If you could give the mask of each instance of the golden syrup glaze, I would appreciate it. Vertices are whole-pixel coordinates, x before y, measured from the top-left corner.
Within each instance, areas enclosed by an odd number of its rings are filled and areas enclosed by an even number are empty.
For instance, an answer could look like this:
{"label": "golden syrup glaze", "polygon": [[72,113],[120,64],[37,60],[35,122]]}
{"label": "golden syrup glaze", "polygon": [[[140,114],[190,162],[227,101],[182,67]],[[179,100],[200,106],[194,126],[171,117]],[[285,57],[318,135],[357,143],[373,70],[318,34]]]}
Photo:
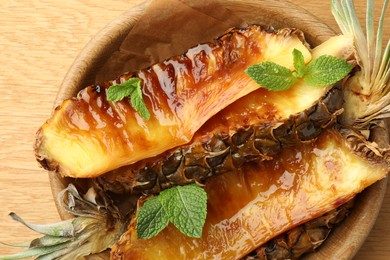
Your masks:
{"label": "golden syrup glaze", "polygon": [[[291,52],[295,47],[304,53],[306,60],[310,60],[311,55],[294,31],[284,30],[278,33],[264,31],[258,26],[252,26],[245,29],[232,29],[213,43],[201,44],[191,49],[186,53],[157,64],[133,74],[126,74],[112,81],[85,88],[74,98],[65,101],[55,111],[52,118],[47,121],[38,132],[35,147],[36,157],[46,169],[60,172],[63,176],[80,177],[94,177],[109,171],[159,154],[171,148],[189,142],[196,131],[210,118],[222,109],[235,101],[260,87],[245,74],[244,70],[250,65],[266,60],[279,60],[281,65],[292,68]],[[150,120],[143,119],[131,106],[127,98],[118,102],[107,101],[106,96],[107,89],[112,85],[126,81],[132,77],[139,77],[142,81],[142,89],[144,100],[151,114]],[[276,48],[268,48],[284,41],[288,41],[289,50],[282,53]]]}
{"label": "golden syrup glaze", "polygon": [[[263,129],[265,133],[273,134],[271,129],[282,125],[288,119],[297,118],[297,123],[302,123],[301,120],[309,120],[309,117],[315,114],[313,109],[317,104],[322,102],[319,94],[325,93],[324,98],[333,93],[328,105],[335,107],[330,103],[342,101],[342,96],[340,91],[334,94],[333,89],[329,92],[323,89],[321,91],[298,84],[293,88],[283,93],[274,92],[261,88],[241,98],[218,113],[205,123],[195,134],[191,142],[183,146],[169,150],[155,157],[145,159],[130,165],[118,168],[99,177],[99,183],[108,190],[116,193],[139,192],[142,185],[142,191],[149,194],[158,192],[163,187],[167,187],[174,183],[182,185],[192,181],[203,181],[199,179],[194,180],[181,169],[177,169],[178,175],[173,179],[166,180],[165,173],[171,173],[172,167],[167,171],[144,170],[151,167],[158,168],[158,164],[163,167],[168,165],[167,160],[181,149],[185,149],[185,152],[181,151],[179,154],[185,153],[187,157],[184,160],[184,164],[193,166],[198,164],[202,165],[204,158],[211,158],[207,156],[209,149],[222,149],[221,147],[217,148],[210,148],[228,136],[232,136],[246,128],[249,129],[258,126],[258,129]],[[309,101],[297,103],[297,99],[280,98],[285,95],[294,96],[303,89],[307,92],[311,92],[311,98],[318,100],[315,106]],[[240,147],[242,154],[248,153],[253,157],[256,153],[250,144],[246,144],[248,148]],[[215,174],[220,171],[227,171],[234,166],[227,162],[226,168],[220,169],[212,174]],[[281,106],[290,108],[289,112],[293,114],[291,115],[280,109]],[[264,159],[270,160],[272,158],[266,155],[264,150]],[[329,121],[331,117],[329,113]]]}
{"label": "golden syrup glaze", "polygon": [[[269,125],[272,125],[279,121],[284,115],[280,115],[278,109],[272,104],[272,100],[267,100],[267,90],[261,88],[248,95],[243,97],[218,113],[209,120],[195,133],[193,138],[189,144],[188,143],[189,150],[195,149],[196,150],[200,148],[197,144],[202,143],[206,143],[211,139],[214,134],[223,135],[234,131],[239,128],[260,123],[265,123]],[[144,167],[149,164],[150,165],[170,156],[178,148],[174,148],[156,156],[142,160],[130,165],[118,168],[99,177],[104,183],[104,185],[111,184],[110,189],[115,188],[116,193],[126,192],[121,187],[132,179],[137,182],[134,169],[139,169]]]}
{"label": "golden syrup glaze", "polygon": [[[298,137],[307,140],[319,134],[319,130],[334,122],[335,117],[342,111],[336,108],[341,108],[343,100],[341,91],[337,91],[338,87],[334,88],[313,88],[307,85],[302,81],[298,81],[293,87],[285,91],[270,91],[260,88],[232,103],[207,121],[195,134],[191,141],[183,146],[176,147],[163,153],[108,172],[99,178],[98,182],[106,189],[116,193],[136,192],[157,193],[161,190],[172,185],[182,185],[194,181],[201,181],[208,176],[228,170],[232,167],[236,167],[245,161],[261,157],[268,160],[272,158],[270,154],[275,154],[281,145],[292,145]],[[233,139],[239,135],[242,142],[245,135],[246,145],[234,148],[235,153],[241,155],[233,160],[225,157],[224,161],[214,162],[213,167],[210,166],[210,159],[216,155],[214,151],[222,151],[229,142],[229,135]],[[352,41],[347,37],[338,37],[329,40],[337,45],[346,46],[346,52],[335,48],[331,54],[344,58],[343,54],[348,53],[349,44],[339,44]],[[317,57],[327,52],[320,46],[313,49],[312,56]],[[298,132],[290,129],[291,138],[286,138],[286,127],[298,129]],[[251,139],[251,131],[256,128],[257,137]]]}
{"label": "golden syrup glaze", "polygon": [[127,231],[113,249],[111,255],[112,259],[176,259],[239,259],[270,239],[286,231],[291,228],[325,213],[345,202],[376,181],[385,177],[389,167],[384,160],[370,161],[354,153],[337,130],[331,129],[321,134],[317,141],[310,143],[303,143],[299,146],[291,148],[285,148],[277,159],[256,164],[245,165],[241,171],[224,174],[210,178],[206,182],[205,189],[208,195],[208,211],[202,237],[198,239],[186,237],[171,224],[156,236],[150,239],[138,239],[135,230],[135,217]]}

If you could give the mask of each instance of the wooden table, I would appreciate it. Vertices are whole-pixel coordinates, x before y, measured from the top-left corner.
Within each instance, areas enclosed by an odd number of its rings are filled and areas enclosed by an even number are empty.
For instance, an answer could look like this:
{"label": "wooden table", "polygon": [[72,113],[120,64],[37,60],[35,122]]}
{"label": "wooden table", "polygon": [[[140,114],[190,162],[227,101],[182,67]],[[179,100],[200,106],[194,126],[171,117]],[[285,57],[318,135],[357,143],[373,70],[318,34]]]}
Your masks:
{"label": "wooden table", "polygon": [[[59,220],[51,193],[47,175],[37,164],[34,157],[32,147],[36,130],[50,115],[57,89],[73,60],[83,47],[102,27],[141,0],[69,0],[65,1],[53,0],[1,0],[0,16],[0,124],[0,241],[13,243],[30,240],[37,235],[11,220],[7,214],[13,210],[28,221],[35,223],[47,223]],[[388,192],[381,212],[375,226],[356,259],[390,259],[390,192]],[[328,1],[294,0],[294,2],[307,9],[333,28],[338,28],[330,13]],[[0,244],[0,255],[19,251]],[[358,0],[355,5],[361,10],[360,16],[364,18],[365,0]],[[390,36],[390,25],[385,30],[385,40]],[[390,11],[387,16],[390,20]]]}

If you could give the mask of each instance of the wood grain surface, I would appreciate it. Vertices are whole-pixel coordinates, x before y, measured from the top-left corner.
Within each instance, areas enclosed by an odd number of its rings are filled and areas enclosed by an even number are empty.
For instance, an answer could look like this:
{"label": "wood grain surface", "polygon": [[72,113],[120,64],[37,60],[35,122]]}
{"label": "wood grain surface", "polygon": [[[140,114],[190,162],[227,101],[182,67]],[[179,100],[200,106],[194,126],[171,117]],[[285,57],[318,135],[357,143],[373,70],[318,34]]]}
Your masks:
{"label": "wood grain surface", "polygon": [[[1,0],[0,19],[0,159],[0,242],[16,243],[33,239],[37,235],[8,218],[8,213],[14,211],[31,223],[46,223],[60,221],[56,210],[51,193],[47,175],[36,163],[32,148],[35,132],[50,115],[58,87],[72,62],[83,47],[97,32],[113,19],[143,0],[69,0],[65,1],[55,0]],[[390,259],[390,193],[388,189],[382,209],[374,228],[355,259]],[[330,13],[328,1],[292,0],[297,4],[314,14],[331,27],[337,30],[337,26]],[[365,0],[358,0],[354,3],[360,11],[359,16],[364,18]],[[0,244],[0,255],[20,251]],[[390,28],[388,21],[385,26],[385,39],[389,39]],[[377,1],[378,7],[381,1]],[[386,16],[390,16],[389,10]]]}

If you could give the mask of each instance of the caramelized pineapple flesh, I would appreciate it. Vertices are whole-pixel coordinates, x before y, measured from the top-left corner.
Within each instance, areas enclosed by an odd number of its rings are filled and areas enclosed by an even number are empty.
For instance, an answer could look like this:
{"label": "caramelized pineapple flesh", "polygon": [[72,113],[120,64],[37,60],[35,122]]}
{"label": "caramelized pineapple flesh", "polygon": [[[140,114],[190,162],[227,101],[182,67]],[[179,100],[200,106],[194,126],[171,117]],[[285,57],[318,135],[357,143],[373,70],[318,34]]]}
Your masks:
{"label": "caramelized pineapple flesh", "polygon": [[[253,160],[259,160],[270,159],[279,152],[280,147],[310,140],[318,136],[322,129],[334,123],[342,111],[343,99],[339,86],[326,88],[314,88],[308,85],[303,81],[300,81],[287,91],[270,91],[263,88],[258,89],[229,105],[206,122],[195,134],[193,139],[187,144],[176,148],[152,158],[113,170],[99,177],[99,183],[108,191],[116,193],[142,193],[146,194],[157,193],[162,189],[175,185],[181,185],[193,182],[201,182],[210,176],[237,168],[243,163]],[[313,59],[325,54],[340,57],[349,60],[352,52],[352,38],[348,36],[337,36],[320,45],[313,49],[312,53]],[[214,158],[219,163],[208,163]]]}
{"label": "caramelized pineapple flesh", "polygon": [[[95,177],[106,172],[158,154],[176,146],[189,142],[194,134],[209,118],[234,101],[260,87],[244,71],[248,66],[264,61],[274,61],[285,67],[293,68],[292,52],[295,47],[304,54],[306,63],[311,60],[311,54],[301,40],[301,33],[287,29],[276,32],[267,32],[258,26],[252,26],[242,30],[234,29],[217,39],[214,43],[202,44],[190,49],[183,55],[165,61],[133,74],[125,74],[116,80],[85,88],[74,98],[64,101],[55,111],[53,116],[38,130],[35,148],[37,158],[46,169],[56,171],[65,176],[78,177]],[[132,108],[128,99],[118,102],[109,102],[106,98],[106,91],[112,84],[126,81],[133,76],[142,79],[143,97],[151,114],[151,120],[145,120]]]}
{"label": "caramelized pineapple flesh", "polygon": [[[274,92],[270,92],[264,89],[259,89],[237,101],[220,112],[208,121],[196,133],[191,143],[179,147],[149,160],[143,160],[137,163],[117,169],[98,177],[97,181],[106,190],[114,193],[155,194],[167,188],[177,185],[182,185],[195,182],[202,183],[209,177],[238,169],[245,163],[254,162],[259,162],[277,157],[282,147],[289,146],[302,142],[307,142],[316,138],[322,130],[333,125],[342,111],[343,100],[341,86],[335,86],[324,95],[312,106],[300,112],[289,116],[276,108],[280,105],[298,107],[295,99],[286,100],[277,98]],[[274,99],[274,104],[267,102]]]}
{"label": "caramelized pineapple flesh", "polygon": [[207,180],[205,188],[208,195],[208,212],[202,238],[198,239],[190,238],[182,234],[174,226],[170,225],[155,237],[148,239],[138,239],[135,229],[135,217],[128,230],[113,249],[111,257],[115,259],[155,259],[156,255],[160,259],[237,259],[246,255],[272,238],[300,224],[317,217],[337,207],[351,198],[368,186],[385,177],[389,169],[387,162],[381,157],[365,149],[359,149],[360,155],[356,154],[351,147],[365,147],[363,139],[355,138],[346,138],[337,130],[331,129],[324,132],[314,143],[303,143],[293,148],[284,148],[277,159],[259,164],[248,164],[238,172],[233,172],[213,177]]}
{"label": "caramelized pineapple flesh", "polygon": [[354,198],[337,208],[319,217],[309,221],[290,230],[276,237],[264,244],[249,255],[241,260],[259,260],[282,259],[299,259],[302,255],[313,252],[324,243],[333,229],[347,218],[353,208],[356,198]]}

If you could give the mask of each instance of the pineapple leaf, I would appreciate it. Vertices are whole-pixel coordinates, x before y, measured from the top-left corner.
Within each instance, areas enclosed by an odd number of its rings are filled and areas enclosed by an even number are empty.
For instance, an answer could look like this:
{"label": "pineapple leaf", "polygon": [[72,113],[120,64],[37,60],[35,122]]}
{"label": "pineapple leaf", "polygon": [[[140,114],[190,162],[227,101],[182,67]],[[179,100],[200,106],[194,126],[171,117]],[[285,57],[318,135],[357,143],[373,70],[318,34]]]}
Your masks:
{"label": "pineapple leaf", "polygon": [[[345,104],[354,104],[358,102],[359,106],[353,105],[345,106],[344,112],[341,121],[344,125],[348,125],[358,129],[368,128],[369,125],[376,124],[383,119],[390,117],[390,43],[389,39],[383,52],[383,31],[385,24],[385,18],[390,0],[384,0],[377,27],[377,31],[375,34],[374,9],[374,0],[367,0],[365,33],[359,22],[354,5],[353,0],[332,0],[331,5],[332,13],[341,30],[345,35],[349,34],[353,36],[357,59],[360,71],[344,83],[344,96],[346,100]],[[363,101],[362,96],[366,97]]]}
{"label": "pineapple leaf", "polygon": [[8,215],[10,215],[12,219],[39,233],[52,236],[59,236],[64,237],[73,236],[74,232],[74,227],[72,222],[74,222],[72,220],[68,220],[64,221],[58,223],[41,225],[37,224],[31,224],[26,222],[21,218],[14,213],[12,212]]}
{"label": "pineapple leaf", "polygon": [[96,185],[90,189],[89,198],[83,198],[74,185],[70,184],[67,188],[60,192],[58,196],[58,200],[63,208],[78,217],[69,220],[47,225],[38,225],[28,223],[13,213],[9,213],[13,219],[23,224],[33,230],[43,234],[43,237],[35,239],[30,243],[17,244],[16,246],[24,246],[29,248],[22,252],[6,256],[0,256],[0,260],[29,258],[34,257],[39,260],[46,259],[56,259],[59,257],[69,259],[79,259],[87,255],[101,252],[113,246],[121,234],[122,227],[121,216],[117,209],[101,191],[100,187]]}
{"label": "pineapple leaf", "polygon": [[64,243],[47,247],[36,247],[30,248],[24,251],[16,253],[11,255],[1,256],[0,257],[1,260],[5,260],[22,259],[26,258],[44,256],[44,255],[49,254],[56,251],[60,251],[62,249],[67,248],[70,243],[71,242],[67,242],[65,243]]}
{"label": "pineapple leaf", "polygon": [[35,239],[30,243],[30,248],[35,247],[42,247],[55,245],[67,242],[73,239],[71,238],[73,237],[58,237],[47,235],[43,236],[43,237]]}
{"label": "pineapple leaf", "polygon": [[16,244],[5,243],[0,241],[0,244],[11,247],[29,247],[31,243],[29,242],[16,243]]}

